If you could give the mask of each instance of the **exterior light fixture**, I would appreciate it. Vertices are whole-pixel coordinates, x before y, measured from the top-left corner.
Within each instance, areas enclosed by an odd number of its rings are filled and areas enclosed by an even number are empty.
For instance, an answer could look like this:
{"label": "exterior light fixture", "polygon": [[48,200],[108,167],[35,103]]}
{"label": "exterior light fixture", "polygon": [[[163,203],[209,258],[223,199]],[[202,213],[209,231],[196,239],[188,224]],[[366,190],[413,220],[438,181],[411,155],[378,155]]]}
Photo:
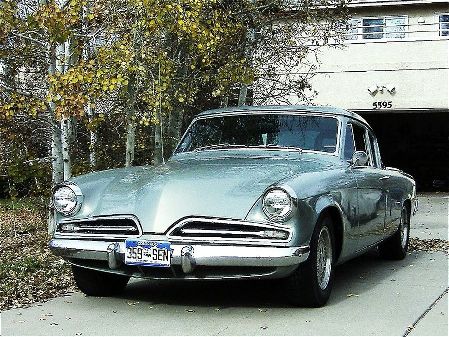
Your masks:
{"label": "exterior light fixture", "polygon": [[368,87],[368,89],[367,89],[369,93],[373,96],[375,96],[377,94],[378,90],[378,86],[376,85],[370,85],[372,86]]}
{"label": "exterior light fixture", "polygon": [[394,85],[389,84],[385,86],[385,87],[390,94],[394,94],[396,91],[396,89]]}

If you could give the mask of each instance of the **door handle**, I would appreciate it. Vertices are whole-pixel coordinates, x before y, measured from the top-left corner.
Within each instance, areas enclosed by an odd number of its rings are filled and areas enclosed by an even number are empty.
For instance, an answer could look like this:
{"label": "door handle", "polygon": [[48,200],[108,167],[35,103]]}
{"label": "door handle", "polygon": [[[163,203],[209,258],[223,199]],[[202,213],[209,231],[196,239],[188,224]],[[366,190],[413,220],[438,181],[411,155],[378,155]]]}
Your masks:
{"label": "door handle", "polygon": [[378,179],[381,181],[382,181],[386,180],[390,178],[390,176],[384,176]]}

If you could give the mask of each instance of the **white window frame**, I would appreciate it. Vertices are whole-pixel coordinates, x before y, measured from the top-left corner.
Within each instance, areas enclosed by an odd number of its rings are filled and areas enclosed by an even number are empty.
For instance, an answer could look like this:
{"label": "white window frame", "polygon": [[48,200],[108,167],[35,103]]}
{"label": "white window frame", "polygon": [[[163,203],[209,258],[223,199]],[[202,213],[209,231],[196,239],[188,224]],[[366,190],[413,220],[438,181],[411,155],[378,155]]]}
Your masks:
{"label": "white window frame", "polygon": [[[443,29],[442,27],[441,16],[449,16],[449,13],[438,13],[436,19],[437,17],[437,21],[438,33],[439,37],[444,38],[449,38],[449,25],[448,27]],[[446,32],[446,35],[442,35],[443,31]],[[449,24],[449,22],[447,22],[448,26]]]}
{"label": "white window frame", "polygon": [[[347,23],[347,31],[345,39],[346,42],[357,41],[363,41],[367,42],[372,41],[398,40],[402,40],[406,39],[408,35],[409,17],[408,15],[385,15],[385,16],[350,18]],[[377,19],[383,21],[382,28],[382,32],[372,33],[375,34],[382,34],[382,38],[373,38],[371,39],[364,36],[369,35],[362,30],[367,27],[371,26],[364,26],[363,23],[364,20],[369,20],[371,19]],[[398,19],[403,17],[404,23],[399,25],[395,25],[389,26],[386,24],[388,20]],[[404,26],[404,32],[390,32],[386,31],[386,27],[394,27],[397,26]],[[397,36],[398,34],[403,36]]]}

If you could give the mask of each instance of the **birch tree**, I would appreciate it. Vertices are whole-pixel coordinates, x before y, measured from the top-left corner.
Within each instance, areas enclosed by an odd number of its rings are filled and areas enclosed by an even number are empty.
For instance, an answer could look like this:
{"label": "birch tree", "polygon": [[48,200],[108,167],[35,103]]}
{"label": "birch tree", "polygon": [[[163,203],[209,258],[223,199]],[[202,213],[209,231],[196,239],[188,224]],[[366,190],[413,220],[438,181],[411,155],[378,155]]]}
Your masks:
{"label": "birch tree", "polygon": [[76,51],[72,49],[74,38],[80,24],[80,12],[85,2],[75,0],[58,2],[42,0],[37,1],[13,0],[0,2],[0,61],[3,67],[0,77],[0,117],[10,119],[26,115],[35,118],[41,115],[46,115],[49,137],[45,140],[49,142],[52,161],[52,179],[54,184],[71,177],[70,141],[71,137],[70,132],[73,113],[58,98],[54,85],[56,78],[68,72],[71,65],[77,61],[75,55]]}

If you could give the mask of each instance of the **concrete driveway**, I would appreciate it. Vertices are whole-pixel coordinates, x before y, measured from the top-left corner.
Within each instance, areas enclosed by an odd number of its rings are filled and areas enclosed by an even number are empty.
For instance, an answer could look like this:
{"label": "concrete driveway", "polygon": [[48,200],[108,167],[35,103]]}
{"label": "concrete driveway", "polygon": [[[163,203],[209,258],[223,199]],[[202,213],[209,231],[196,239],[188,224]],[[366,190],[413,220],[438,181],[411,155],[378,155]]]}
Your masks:
{"label": "concrete driveway", "polygon": [[[373,252],[342,265],[336,271],[336,280],[331,298],[326,307],[315,309],[296,308],[289,306],[281,299],[283,290],[278,282],[247,281],[243,282],[161,282],[133,280],[120,298],[93,298],[77,293],[23,309],[14,309],[1,313],[2,335],[409,335],[448,335],[448,258],[443,252],[413,252],[403,261],[384,261]],[[420,197],[421,206],[420,215],[413,219],[412,235],[416,237],[447,239],[448,217],[448,198],[440,195],[424,195]]]}

